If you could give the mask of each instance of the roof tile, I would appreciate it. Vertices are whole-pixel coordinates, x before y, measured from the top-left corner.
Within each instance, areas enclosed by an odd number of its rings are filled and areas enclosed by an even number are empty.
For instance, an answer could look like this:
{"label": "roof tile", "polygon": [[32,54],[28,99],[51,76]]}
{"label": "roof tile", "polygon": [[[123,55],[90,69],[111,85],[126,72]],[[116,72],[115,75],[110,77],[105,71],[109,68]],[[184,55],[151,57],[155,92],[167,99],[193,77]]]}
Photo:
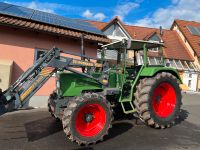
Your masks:
{"label": "roof tile", "polygon": [[196,53],[199,58],[200,56],[200,36],[196,35],[194,35],[191,33],[190,32],[187,27],[188,26],[199,27],[200,29],[200,22],[189,21],[179,20],[175,20],[174,23],[177,24],[180,30],[183,34],[189,43]]}

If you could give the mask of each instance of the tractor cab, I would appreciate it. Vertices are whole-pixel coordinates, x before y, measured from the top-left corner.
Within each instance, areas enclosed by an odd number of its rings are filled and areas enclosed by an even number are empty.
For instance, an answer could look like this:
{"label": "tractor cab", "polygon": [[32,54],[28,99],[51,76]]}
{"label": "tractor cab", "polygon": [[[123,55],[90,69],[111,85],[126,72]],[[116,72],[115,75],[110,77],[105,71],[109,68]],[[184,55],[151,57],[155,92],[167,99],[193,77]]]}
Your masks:
{"label": "tractor cab", "polygon": [[110,53],[108,52],[111,51],[116,51],[117,53],[117,58],[112,58],[116,60],[117,64],[118,67],[120,63],[122,65],[125,67],[128,67],[133,66],[142,65],[142,64],[146,66],[149,65],[148,60],[148,55],[152,56],[153,55],[160,58],[161,62],[160,61],[160,65],[164,65],[163,60],[163,54],[162,50],[163,44],[161,43],[148,41],[136,40],[125,40],[121,41],[115,42],[102,46],[103,50],[102,51],[104,58],[106,59],[105,55]]}
{"label": "tractor cab", "polygon": [[[155,67],[157,66],[164,67],[164,62],[162,49],[163,45],[162,43],[148,41],[134,40],[122,40],[124,41],[119,41],[115,42],[102,46],[101,54],[102,58],[103,59],[107,60],[111,68],[110,71],[110,79],[112,79],[114,75],[115,77],[119,79],[116,81],[110,80],[110,85],[112,86],[114,82],[119,85],[120,88],[120,82],[123,86],[125,82],[129,82],[135,80],[139,72],[145,67]],[[157,57],[157,64],[150,64],[149,61],[149,56],[153,56],[152,55]]]}

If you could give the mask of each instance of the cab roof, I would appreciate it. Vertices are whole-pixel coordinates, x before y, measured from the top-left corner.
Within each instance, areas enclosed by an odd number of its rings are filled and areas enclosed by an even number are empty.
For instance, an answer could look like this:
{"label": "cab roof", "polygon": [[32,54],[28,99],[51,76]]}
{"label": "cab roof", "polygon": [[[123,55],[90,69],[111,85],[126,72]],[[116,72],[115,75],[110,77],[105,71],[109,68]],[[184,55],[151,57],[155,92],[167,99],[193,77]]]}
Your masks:
{"label": "cab roof", "polygon": [[[127,50],[143,50],[144,45],[146,45],[146,48],[149,49],[163,46],[163,43],[156,42],[152,41],[148,41],[138,40],[133,39],[129,40],[126,40],[129,46],[127,46]],[[101,47],[109,50],[119,50],[123,48],[124,48],[124,39],[123,41],[119,41],[104,45]]]}

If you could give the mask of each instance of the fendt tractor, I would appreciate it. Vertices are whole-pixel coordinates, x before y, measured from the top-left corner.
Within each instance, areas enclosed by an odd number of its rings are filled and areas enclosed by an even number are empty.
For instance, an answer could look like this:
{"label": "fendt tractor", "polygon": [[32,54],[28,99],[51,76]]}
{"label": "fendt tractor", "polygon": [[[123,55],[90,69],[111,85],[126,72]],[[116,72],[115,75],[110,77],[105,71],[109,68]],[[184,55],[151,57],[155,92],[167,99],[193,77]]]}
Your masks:
{"label": "fendt tractor", "polygon": [[[72,141],[76,142],[80,145],[94,144],[99,141],[102,141],[104,137],[112,126],[113,116],[117,116],[120,111],[124,114],[134,114],[146,124],[151,127],[160,129],[167,128],[173,125],[176,119],[179,115],[181,104],[181,91],[179,86],[182,82],[177,71],[175,69],[168,67],[164,60],[162,52],[163,44],[155,42],[134,40],[124,40],[101,46],[99,51],[101,55],[98,59],[86,56],[87,55],[68,52],[55,47],[48,51],[37,60],[35,64],[22,74],[16,82],[6,90],[0,93],[0,101],[2,114],[17,108],[25,106],[29,100],[44,84],[53,75],[55,75],[56,81],[56,90],[52,92],[49,98],[48,103],[49,112],[56,118],[62,120],[63,129],[67,137]],[[150,65],[148,61],[148,55],[152,49],[156,49],[159,59],[159,65]],[[109,53],[114,51],[117,53],[115,61],[110,61],[106,58]],[[70,55],[79,56],[81,59],[76,59],[66,56]],[[133,60],[129,61],[130,54],[132,54]]]}

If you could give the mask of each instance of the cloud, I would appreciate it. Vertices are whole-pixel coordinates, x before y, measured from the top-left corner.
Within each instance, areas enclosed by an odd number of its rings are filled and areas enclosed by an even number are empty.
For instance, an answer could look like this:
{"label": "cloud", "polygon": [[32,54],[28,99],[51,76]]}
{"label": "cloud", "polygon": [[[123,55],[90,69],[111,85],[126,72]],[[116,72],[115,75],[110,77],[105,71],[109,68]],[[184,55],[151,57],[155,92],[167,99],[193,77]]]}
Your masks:
{"label": "cloud", "polygon": [[50,3],[46,2],[48,3],[34,2],[36,1],[25,2],[9,1],[4,1],[4,2],[12,4],[21,6],[29,8],[38,10],[50,13],[56,13],[54,12],[58,9],[60,9],[64,7],[62,4]]}
{"label": "cloud", "polygon": [[133,10],[139,7],[139,4],[134,2],[124,2],[122,3],[117,5],[117,6],[114,11],[114,15],[120,17],[121,20],[123,20],[126,16],[127,15]]}
{"label": "cloud", "polygon": [[[105,12],[111,12],[111,8],[99,7],[87,7],[87,11],[85,7],[79,6],[75,6],[63,4],[55,3],[48,2],[34,1],[25,2],[17,0],[6,0],[8,1],[4,1],[4,2],[29,8],[38,10],[50,13],[56,13],[65,16],[69,16],[74,15],[72,16],[80,17],[80,15],[86,17],[84,18],[91,19],[101,21],[105,19],[106,18],[105,14],[99,11],[99,10],[103,10]],[[98,13],[94,13],[90,10],[94,10]],[[81,15],[80,12],[83,12]]]}
{"label": "cloud", "polygon": [[161,25],[166,28],[169,28],[171,25],[174,19],[180,19],[194,21],[200,21],[200,7],[199,3],[195,0],[171,0],[171,5],[165,8],[160,8],[153,13],[152,15],[144,17],[143,19],[138,20],[132,24],[142,26],[154,27],[158,27]]}
{"label": "cloud", "polygon": [[82,13],[82,16],[88,19],[100,21],[102,21],[107,17],[104,15],[105,14],[100,12],[95,14],[88,9],[86,10]]}
{"label": "cloud", "polygon": [[51,13],[55,13],[53,8],[49,7],[43,7],[43,4],[42,6],[35,2],[31,2],[26,4],[28,6],[25,6],[32,9],[36,9],[46,12]]}
{"label": "cloud", "polygon": [[50,13],[54,13],[61,12],[63,14],[79,14],[79,12],[83,10],[83,7],[77,6],[73,6],[64,4],[54,3],[46,2],[34,1],[24,2],[20,1],[8,0],[9,1],[4,1],[4,2],[12,4],[21,6],[30,8],[46,12]]}
{"label": "cloud", "polygon": [[94,15],[94,19],[101,21],[105,19],[107,17],[103,14],[105,13],[98,13]]}
{"label": "cloud", "polygon": [[83,12],[82,16],[86,18],[92,18],[93,17],[93,13],[89,10],[87,10]]}

